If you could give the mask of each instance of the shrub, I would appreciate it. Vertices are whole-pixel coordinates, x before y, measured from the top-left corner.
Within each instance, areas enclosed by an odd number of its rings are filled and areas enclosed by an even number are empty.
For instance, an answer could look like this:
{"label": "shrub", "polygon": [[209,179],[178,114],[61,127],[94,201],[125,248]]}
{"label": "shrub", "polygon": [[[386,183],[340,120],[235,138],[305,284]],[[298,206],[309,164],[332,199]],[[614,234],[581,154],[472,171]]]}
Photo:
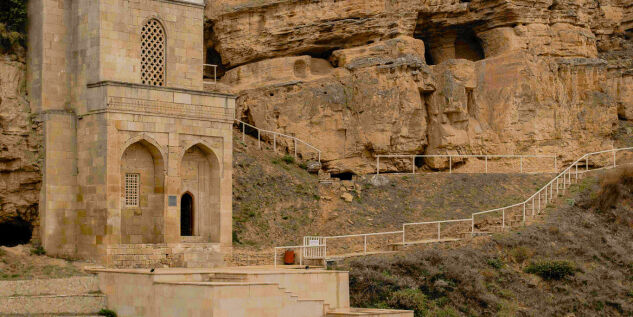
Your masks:
{"label": "shrub", "polygon": [[531,274],[535,274],[547,280],[561,280],[569,276],[573,276],[576,270],[570,262],[566,261],[544,261],[542,262],[534,262],[526,267],[525,272]]}
{"label": "shrub", "polygon": [[387,303],[391,307],[401,309],[413,310],[416,317],[424,316],[427,309],[427,299],[425,295],[421,290],[409,288],[410,289],[402,289],[392,293]]}
{"label": "shrub", "polygon": [[27,14],[26,3],[27,0],[4,0],[0,2],[0,47],[6,50],[10,50],[16,46],[15,45],[25,47]]}
{"label": "shrub", "polygon": [[627,192],[626,187],[630,188],[633,184],[633,168],[629,167],[625,167],[623,168],[619,168],[607,174],[602,180],[600,189],[594,200],[594,206],[603,211],[607,210],[615,206],[622,196]]}
{"label": "shrub", "polygon": [[534,252],[528,248],[523,246],[518,246],[520,247],[515,247],[510,250],[509,253],[512,259],[517,263],[521,264],[533,256]]}
{"label": "shrub", "polygon": [[295,162],[295,160],[293,156],[289,155],[286,155],[282,157],[281,160],[288,164],[291,164]]}
{"label": "shrub", "polygon": [[98,313],[98,315],[102,316],[111,317],[117,317],[116,311],[115,313],[114,311],[107,309],[101,309]]}
{"label": "shrub", "polygon": [[501,269],[504,265],[504,264],[500,259],[496,258],[492,258],[487,261],[487,264],[496,269]]}
{"label": "shrub", "polygon": [[299,167],[302,169],[307,170],[307,164],[304,162],[303,162],[299,164]]}
{"label": "shrub", "polygon": [[42,245],[38,244],[34,244],[30,251],[31,255],[45,255],[46,253],[46,252]]}

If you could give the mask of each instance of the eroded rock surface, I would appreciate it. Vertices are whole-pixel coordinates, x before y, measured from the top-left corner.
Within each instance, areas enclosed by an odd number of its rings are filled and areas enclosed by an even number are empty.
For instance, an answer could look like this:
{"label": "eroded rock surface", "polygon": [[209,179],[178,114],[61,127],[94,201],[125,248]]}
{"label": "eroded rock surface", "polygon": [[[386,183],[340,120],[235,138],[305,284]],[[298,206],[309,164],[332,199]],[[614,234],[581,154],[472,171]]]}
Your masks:
{"label": "eroded rock surface", "polygon": [[[415,1],[411,0],[279,1],[260,1],[222,0],[207,7],[212,51],[228,71],[221,82],[239,91],[237,117],[260,127],[297,136],[323,150],[324,168],[333,173],[366,173],[375,171],[375,154],[513,153],[518,154],[558,154],[565,160],[573,159],[585,152],[611,148],[619,120],[633,120],[633,5],[627,0],[583,0]],[[411,160],[381,161],[381,171],[396,171],[410,168]],[[424,161],[430,169],[448,168],[448,162],[442,158]],[[313,154],[298,149],[305,157]]]}
{"label": "eroded rock surface", "polygon": [[40,158],[41,137],[39,125],[32,122],[29,105],[26,96],[25,64],[7,56],[0,56],[0,223],[15,218],[20,218],[37,226],[37,210],[41,177],[39,164]]}

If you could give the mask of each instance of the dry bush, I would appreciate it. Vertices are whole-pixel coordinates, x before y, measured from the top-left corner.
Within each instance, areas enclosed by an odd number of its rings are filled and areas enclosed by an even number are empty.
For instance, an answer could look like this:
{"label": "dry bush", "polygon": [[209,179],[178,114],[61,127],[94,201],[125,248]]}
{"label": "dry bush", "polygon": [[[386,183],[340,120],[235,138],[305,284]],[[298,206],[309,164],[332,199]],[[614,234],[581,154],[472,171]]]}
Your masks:
{"label": "dry bush", "polygon": [[603,177],[598,195],[594,201],[594,206],[600,210],[605,211],[616,206],[617,202],[625,197],[630,195],[633,187],[633,167],[622,167],[609,172]]}

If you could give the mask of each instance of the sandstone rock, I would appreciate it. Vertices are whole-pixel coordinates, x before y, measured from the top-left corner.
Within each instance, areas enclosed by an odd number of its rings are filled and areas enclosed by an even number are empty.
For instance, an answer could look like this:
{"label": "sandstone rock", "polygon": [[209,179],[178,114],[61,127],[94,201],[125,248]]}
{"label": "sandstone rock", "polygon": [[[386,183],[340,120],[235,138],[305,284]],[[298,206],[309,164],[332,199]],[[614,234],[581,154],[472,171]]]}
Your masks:
{"label": "sandstone rock", "polygon": [[353,201],[353,197],[352,194],[351,194],[347,192],[346,192],[342,194],[341,197],[344,201],[348,202],[352,202]]}
{"label": "sandstone rock", "polygon": [[307,171],[310,173],[316,174],[317,173],[321,170],[322,166],[318,161],[311,161],[306,164],[307,168]]}
{"label": "sandstone rock", "polygon": [[400,36],[396,38],[378,42],[369,45],[334,51],[330,59],[333,65],[340,67],[345,67],[352,69],[379,65],[383,65],[394,60],[394,59],[407,57],[416,58],[423,62],[425,51],[423,41],[406,36]]}
{"label": "sandstone rock", "polygon": [[389,184],[390,182],[388,178],[382,175],[372,175],[369,180],[369,183],[374,186],[376,187],[385,186]]}
{"label": "sandstone rock", "polygon": [[[0,222],[17,217],[29,222],[36,227],[38,223],[37,212],[41,179],[39,163],[41,159],[41,129],[39,125],[31,121],[29,106],[25,96],[25,65],[21,62],[15,61],[5,56],[0,56],[0,203]],[[39,232],[35,228],[34,233]]]}

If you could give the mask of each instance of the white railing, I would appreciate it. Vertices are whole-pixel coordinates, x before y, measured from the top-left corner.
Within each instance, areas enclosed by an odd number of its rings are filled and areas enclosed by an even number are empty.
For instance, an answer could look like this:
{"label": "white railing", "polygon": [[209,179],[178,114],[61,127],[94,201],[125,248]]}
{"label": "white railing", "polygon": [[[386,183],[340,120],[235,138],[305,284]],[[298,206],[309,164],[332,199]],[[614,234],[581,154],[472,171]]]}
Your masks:
{"label": "white railing", "polygon": [[214,71],[213,81],[203,81],[204,84],[216,84],[217,82],[217,71],[218,65],[208,64],[203,64],[203,68],[208,67],[212,67]]}
{"label": "white railing", "polygon": [[[564,195],[566,191],[573,183],[577,183],[586,172],[608,169],[618,166],[617,161],[617,152],[633,150],[633,146],[626,148],[614,149],[588,153],[579,158],[558,174],[545,185],[524,201],[516,204],[484,211],[472,213],[470,218],[409,223],[402,224],[402,231],[396,231],[321,237],[304,237],[304,244],[311,239],[318,239],[319,245],[322,249],[319,254],[324,261],[327,257],[327,240],[345,238],[360,237],[364,237],[364,254],[367,254],[367,237],[381,235],[398,234],[402,234],[402,244],[413,243],[417,241],[407,240],[407,230],[412,227],[417,226],[433,226],[437,225],[437,239],[432,239],[439,242],[445,234],[442,236],[442,225],[453,223],[466,223],[470,222],[470,229],[468,233],[473,236],[480,233],[489,233],[487,232],[475,232],[476,218],[489,214],[500,213],[501,218],[500,222],[502,230],[511,224],[512,219],[508,220],[514,210],[515,214],[515,220],[518,219],[524,224],[528,216],[534,216],[541,213],[544,208],[556,197],[560,195]],[[606,162],[603,167],[595,168],[590,169],[592,157],[604,154],[608,154],[608,158],[601,158],[602,163]],[[291,247],[277,247],[282,249]],[[315,247],[313,246],[303,246],[306,247]],[[633,158],[632,154],[629,158]],[[518,208],[518,216],[516,213]],[[436,234],[434,230],[432,234]]]}
{"label": "white railing", "polygon": [[453,162],[457,162],[460,159],[475,158],[484,160],[484,169],[483,173],[489,173],[489,160],[508,159],[519,159],[518,170],[522,174],[524,171],[524,161],[532,159],[552,159],[553,165],[551,170],[538,172],[557,172],[558,166],[557,155],[487,155],[485,154],[479,155],[451,154],[425,155],[392,154],[394,155],[376,155],[376,174],[380,174],[380,158],[403,159],[411,159],[411,174],[416,174],[416,169],[415,158],[441,158],[449,160],[448,167],[449,173],[453,173]]}
{"label": "white railing", "polygon": [[321,150],[306,142],[293,136],[288,135],[273,131],[262,129],[249,124],[237,119],[235,119],[239,126],[241,126],[242,134],[242,142],[245,142],[246,130],[246,126],[257,131],[258,146],[261,151],[262,145],[262,134],[271,134],[273,137],[273,150],[277,153],[277,144],[278,138],[284,138],[292,140],[293,144],[294,155],[295,159],[298,157],[298,144],[303,144],[303,145],[316,153],[318,158],[318,162],[321,163]]}

